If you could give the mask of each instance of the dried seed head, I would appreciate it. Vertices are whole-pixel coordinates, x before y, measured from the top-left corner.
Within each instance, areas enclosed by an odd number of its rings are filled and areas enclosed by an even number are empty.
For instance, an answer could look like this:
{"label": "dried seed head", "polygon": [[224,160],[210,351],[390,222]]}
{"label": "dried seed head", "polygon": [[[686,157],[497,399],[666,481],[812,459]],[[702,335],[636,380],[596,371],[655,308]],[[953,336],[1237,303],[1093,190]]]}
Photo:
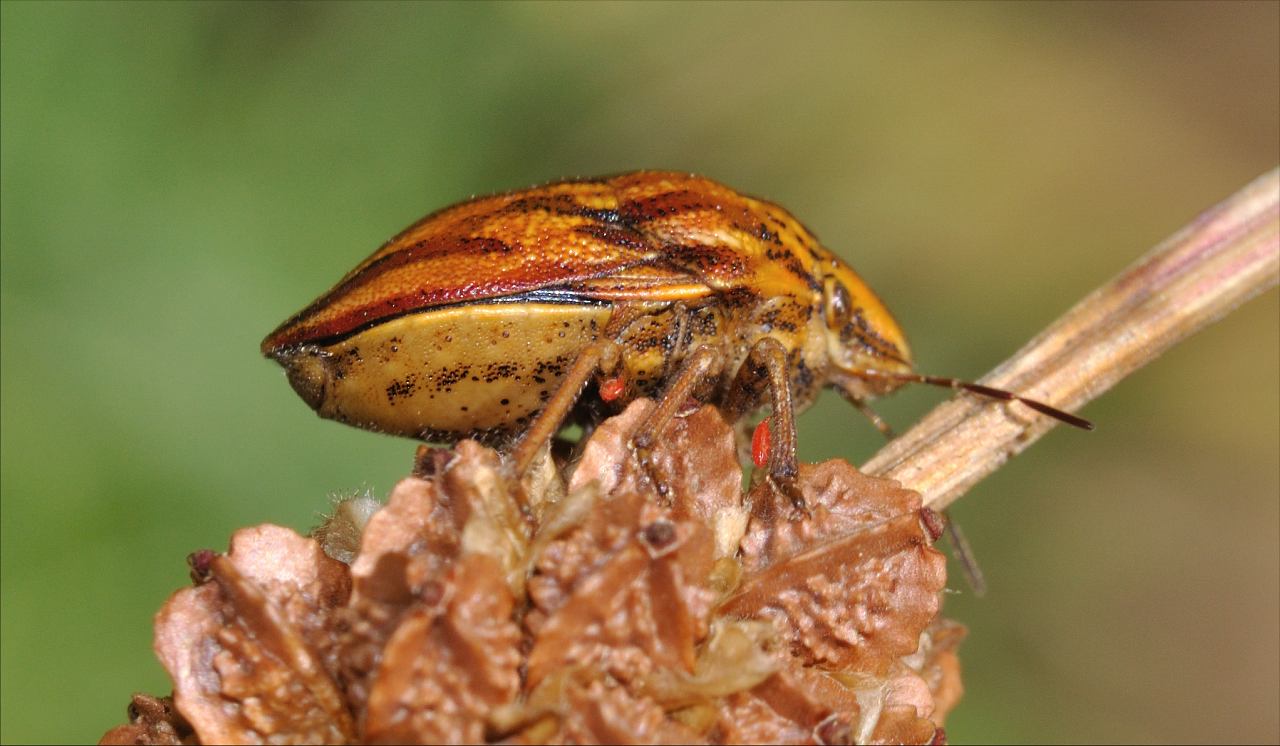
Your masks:
{"label": "dried seed head", "polygon": [[784,499],[759,486],[744,496],[733,431],[710,407],[676,418],[643,467],[629,446],[630,431],[651,405],[643,399],[598,427],[584,445],[566,488],[549,458],[532,515],[523,515],[496,453],[468,441],[431,460],[449,466],[400,481],[384,506],[343,503],[315,540],[269,525],[236,532],[229,553],[197,552],[190,561],[203,584],[176,592],[157,617],[156,650],[174,679],[174,706],[149,698],[136,698],[129,723],[108,733],[109,742],[226,742],[254,740],[324,742],[710,742],[929,743],[962,692],[955,650],[964,628],[936,619],[944,566],[918,495],[835,462],[802,467],[798,481],[812,512],[794,522],[767,505]]}

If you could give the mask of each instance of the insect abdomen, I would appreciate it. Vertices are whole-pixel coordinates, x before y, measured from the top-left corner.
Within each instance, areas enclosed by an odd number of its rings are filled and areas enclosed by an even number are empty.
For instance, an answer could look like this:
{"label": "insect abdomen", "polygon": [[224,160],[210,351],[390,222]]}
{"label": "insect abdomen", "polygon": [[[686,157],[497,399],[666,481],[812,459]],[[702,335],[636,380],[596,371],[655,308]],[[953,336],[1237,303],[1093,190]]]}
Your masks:
{"label": "insect abdomen", "polygon": [[521,429],[554,392],[585,340],[593,339],[607,322],[612,310],[608,305],[510,302],[455,306],[415,313],[381,323],[332,344],[303,346],[280,353],[294,388],[321,416],[368,429],[422,439],[451,441],[479,435],[493,437]]}

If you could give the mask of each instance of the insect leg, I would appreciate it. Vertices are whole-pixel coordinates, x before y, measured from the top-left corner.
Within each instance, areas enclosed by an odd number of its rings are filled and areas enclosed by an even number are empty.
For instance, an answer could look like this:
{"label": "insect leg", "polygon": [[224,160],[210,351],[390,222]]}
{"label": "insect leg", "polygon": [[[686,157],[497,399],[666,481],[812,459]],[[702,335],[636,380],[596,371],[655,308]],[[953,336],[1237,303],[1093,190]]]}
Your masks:
{"label": "insect leg", "polygon": [[842,387],[835,387],[839,394],[849,403],[853,406],[875,426],[888,441],[895,438],[896,434],[891,426],[876,412],[870,406],[865,400],[850,393]]}
{"label": "insect leg", "polygon": [[651,456],[658,437],[697,388],[698,384],[708,378],[719,374],[724,364],[722,351],[701,345],[686,358],[657,403],[637,425],[631,442],[641,466],[660,495],[667,495],[667,488],[663,481],[651,468]]}
{"label": "insect leg", "polygon": [[960,564],[967,581],[975,596],[980,597],[985,595],[987,587],[984,574],[971,547],[964,533],[957,522],[953,520],[948,511],[942,511],[946,521],[946,534],[955,558]]}
{"label": "insect leg", "polygon": [[717,375],[723,366],[723,355],[718,349],[700,345],[687,357],[657,404],[638,425],[631,442],[644,463],[662,431],[693,392],[699,383],[711,376]]}
{"label": "insect leg", "polygon": [[762,385],[768,385],[771,395],[769,478],[789,498],[796,509],[803,512],[806,505],[797,482],[798,473],[795,418],[790,386],[790,370],[787,351],[782,343],[770,337],[764,337],[753,346],[730,386],[725,407],[726,416],[735,419],[742,416],[754,403]]}
{"label": "insect leg", "polygon": [[518,445],[512,452],[513,471],[518,479],[526,474],[539,450],[558,430],[564,418],[580,396],[585,385],[597,370],[611,347],[617,349],[612,339],[602,339],[587,346],[579,355],[545,406],[533,421]]}
{"label": "insect leg", "polygon": [[640,314],[640,309],[624,305],[617,308],[600,336],[584,348],[546,404],[532,422],[520,442],[512,452],[511,461],[516,479],[524,478],[542,446],[551,439],[559,429],[564,419],[577,401],[590,378],[600,369],[611,370],[616,366],[620,352],[615,339]]}

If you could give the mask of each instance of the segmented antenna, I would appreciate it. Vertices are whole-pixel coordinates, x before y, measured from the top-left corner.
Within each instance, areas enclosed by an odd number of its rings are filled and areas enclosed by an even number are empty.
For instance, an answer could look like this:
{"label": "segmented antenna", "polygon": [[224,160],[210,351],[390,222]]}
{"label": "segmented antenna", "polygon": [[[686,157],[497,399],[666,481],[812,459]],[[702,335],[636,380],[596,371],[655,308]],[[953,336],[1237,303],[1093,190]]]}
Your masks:
{"label": "segmented antenna", "polygon": [[923,375],[916,373],[903,373],[869,370],[845,370],[851,375],[868,380],[885,379],[919,383],[967,391],[997,400],[1018,401],[1034,410],[1072,426],[1085,430],[1091,430],[1095,427],[1090,421],[1038,401],[1021,396],[1008,391],[954,378]]}

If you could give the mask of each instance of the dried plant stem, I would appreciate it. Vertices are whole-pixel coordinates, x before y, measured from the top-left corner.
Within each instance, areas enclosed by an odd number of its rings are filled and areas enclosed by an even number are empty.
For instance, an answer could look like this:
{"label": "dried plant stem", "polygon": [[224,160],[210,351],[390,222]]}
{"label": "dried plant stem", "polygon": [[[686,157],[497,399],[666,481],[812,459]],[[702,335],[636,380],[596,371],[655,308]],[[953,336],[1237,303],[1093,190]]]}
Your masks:
{"label": "dried plant stem", "polygon": [[[1112,281],[1089,295],[1002,365],[983,378],[980,383],[1028,395],[1073,412],[1172,346],[1280,281],[1280,169],[1273,169],[1204,214],[1139,259]],[[922,493],[926,504],[939,510],[962,496],[968,489],[1047,432],[1056,422],[1015,404],[1002,406],[963,394],[935,409],[913,428],[878,452],[862,469],[868,474],[890,477]]]}

